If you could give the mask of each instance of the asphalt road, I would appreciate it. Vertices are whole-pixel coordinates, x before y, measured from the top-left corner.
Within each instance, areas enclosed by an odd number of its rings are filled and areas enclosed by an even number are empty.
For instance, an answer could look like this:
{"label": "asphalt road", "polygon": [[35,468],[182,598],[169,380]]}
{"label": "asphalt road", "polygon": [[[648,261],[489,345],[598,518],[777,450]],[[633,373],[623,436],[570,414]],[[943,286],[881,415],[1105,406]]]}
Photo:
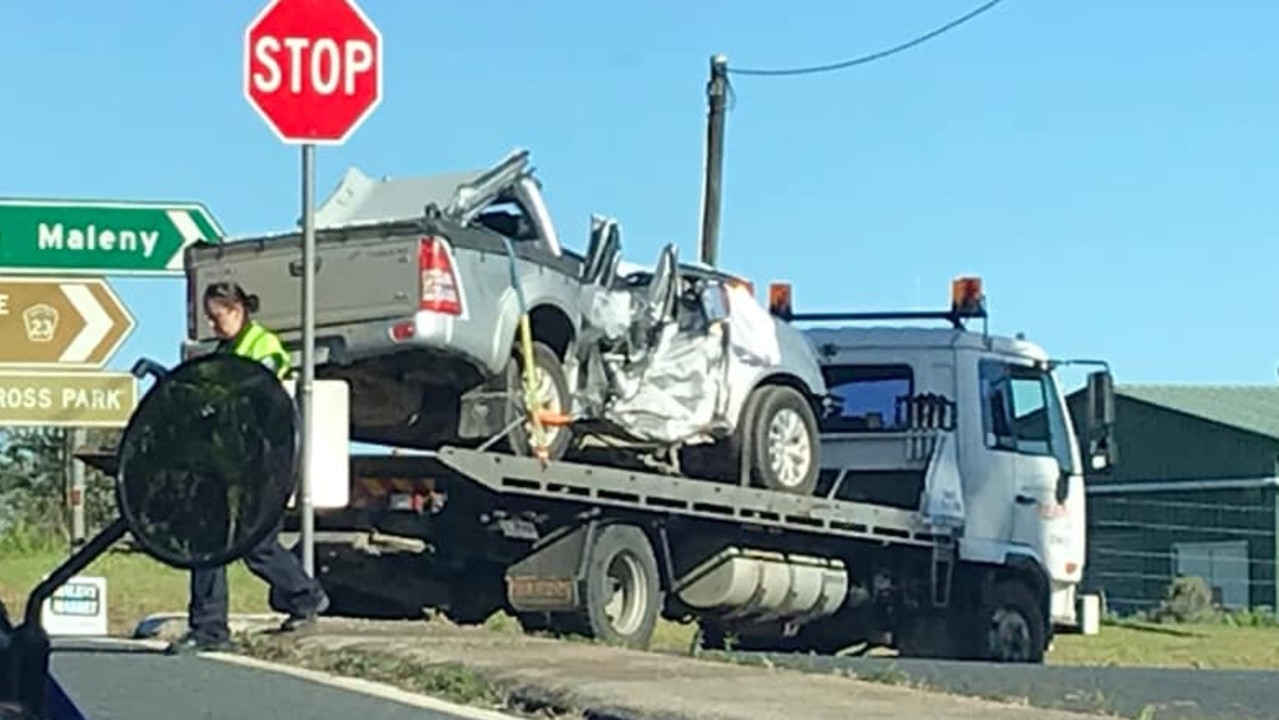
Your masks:
{"label": "asphalt road", "polygon": [[121,645],[107,646],[81,642],[56,644],[51,663],[53,673],[89,720],[173,720],[177,718],[196,720],[351,720],[471,720],[465,716],[433,711],[277,673],[235,665],[212,659],[188,656],[168,656],[153,650],[126,649]]}
{"label": "asphalt road", "polygon": [[[210,720],[266,720],[287,716],[292,720],[472,720],[466,715],[430,710],[285,675],[200,657],[174,657],[128,645],[59,642],[52,661],[53,671],[90,720],[170,720],[176,717]],[[849,671],[870,680],[920,683],[933,689],[992,699],[1027,699],[1033,706],[1164,720],[1279,720],[1279,672],[1141,668],[1002,665],[960,662],[768,654],[771,665],[818,673]],[[739,653],[739,659],[758,662],[764,655]]]}
{"label": "asphalt road", "polygon": [[[1158,720],[1279,720],[1279,672],[1261,671],[1065,666],[1033,666],[880,658],[862,658],[768,654],[767,659],[776,666],[812,672],[853,671],[868,679],[884,681],[917,681],[931,688],[969,696],[1005,699],[1020,698],[1037,707],[1117,714],[1129,718],[1152,717]],[[742,660],[759,659],[760,654],[740,653]]]}

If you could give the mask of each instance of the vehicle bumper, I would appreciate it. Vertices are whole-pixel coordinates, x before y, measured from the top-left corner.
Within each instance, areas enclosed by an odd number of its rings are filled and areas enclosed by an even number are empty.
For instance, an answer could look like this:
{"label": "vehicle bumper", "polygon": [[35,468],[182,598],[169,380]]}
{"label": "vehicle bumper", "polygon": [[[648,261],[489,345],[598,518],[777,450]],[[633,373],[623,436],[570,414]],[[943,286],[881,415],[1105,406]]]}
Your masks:
{"label": "vehicle bumper", "polygon": [[1051,615],[1054,625],[1063,626],[1073,626],[1077,624],[1077,613],[1076,600],[1077,586],[1073,584],[1066,584],[1054,582],[1052,587],[1051,604]]}
{"label": "vehicle bumper", "polygon": [[495,360],[499,356],[497,334],[494,328],[476,328],[474,323],[434,312],[420,311],[409,318],[388,324],[387,338],[398,346],[425,348],[456,356],[490,375],[500,372],[505,364]]}
{"label": "vehicle bumper", "polygon": [[[501,371],[504,364],[494,360],[498,355],[497,341],[491,329],[481,332],[471,332],[455,318],[425,311],[410,316],[379,321],[322,326],[316,329],[314,362],[318,366],[330,364],[347,365],[405,351],[422,351],[466,365],[483,375],[491,375]],[[295,367],[301,365],[301,329],[278,331]],[[216,339],[183,340],[180,356],[185,360],[211,351],[216,345]]]}

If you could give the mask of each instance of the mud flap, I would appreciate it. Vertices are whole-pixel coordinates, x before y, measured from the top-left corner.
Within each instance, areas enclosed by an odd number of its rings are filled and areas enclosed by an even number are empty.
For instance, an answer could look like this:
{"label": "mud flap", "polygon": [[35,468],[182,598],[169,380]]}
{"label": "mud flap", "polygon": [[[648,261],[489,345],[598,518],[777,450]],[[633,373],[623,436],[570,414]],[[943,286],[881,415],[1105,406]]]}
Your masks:
{"label": "mud flap", "polygon": [[587,563],[598,526],[598,521],[593,520],[549,537],[528,556],[506,568],[505,579],[509,604],[516,612],[565,612],[584,608],[586,599],[584,581]]}

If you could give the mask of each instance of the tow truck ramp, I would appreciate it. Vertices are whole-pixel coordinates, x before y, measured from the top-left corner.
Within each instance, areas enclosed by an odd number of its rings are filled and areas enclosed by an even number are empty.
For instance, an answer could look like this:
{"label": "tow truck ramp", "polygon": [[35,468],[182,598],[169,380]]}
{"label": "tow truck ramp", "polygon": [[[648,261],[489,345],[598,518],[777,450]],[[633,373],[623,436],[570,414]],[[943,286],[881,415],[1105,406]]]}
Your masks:
{"label": "tow truck ramp", "polygon": [[540,460],[446,446],[434,456],[441,464],[498,494],[566,500],[625,509],[733,522],[861,540],[929,547],[950,544],[953,540],[950,529],[929,527],[917,511],[811,496],[800,496],[730,484],[560,461],[543,466]]}

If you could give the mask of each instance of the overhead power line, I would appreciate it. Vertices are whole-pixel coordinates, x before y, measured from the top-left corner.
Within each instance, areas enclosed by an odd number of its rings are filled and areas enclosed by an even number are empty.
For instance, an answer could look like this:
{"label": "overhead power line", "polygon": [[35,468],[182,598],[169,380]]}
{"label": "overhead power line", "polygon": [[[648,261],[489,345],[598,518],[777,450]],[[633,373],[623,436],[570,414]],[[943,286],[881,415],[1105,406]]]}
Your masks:
{"label": "overhead power line", "polygon": [[930,32],[909,41],[881,51],[847,60],[824,65],[782,69],[755,69],[728,67],[729,74],[748,76],[791,76],[813,74],[840,70],[886,58],[919,45],[943,34],[979,16],[999,4],[1003,0],[990,0],[966,14]]}

